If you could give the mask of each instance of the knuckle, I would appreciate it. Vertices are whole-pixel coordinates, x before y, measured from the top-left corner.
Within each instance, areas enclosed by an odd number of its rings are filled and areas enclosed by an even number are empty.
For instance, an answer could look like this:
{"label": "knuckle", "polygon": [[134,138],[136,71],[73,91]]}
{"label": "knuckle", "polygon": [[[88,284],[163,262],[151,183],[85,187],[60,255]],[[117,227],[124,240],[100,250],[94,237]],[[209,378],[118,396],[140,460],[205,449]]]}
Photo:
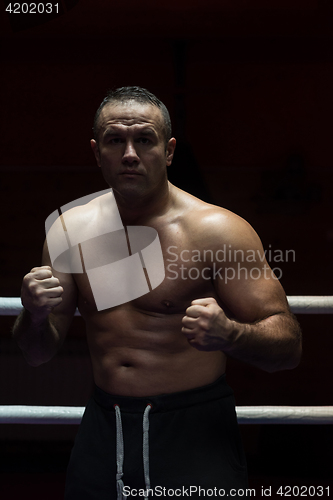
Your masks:
{"label": "knuckle", "polygon": [[210,327],[209,322],[205,319],[200,319],[199,324],[201,330],[208,331]]}
{"label": "knuckle", "polygon": [[43,297],[43,291],[40,287],[36,286],[34,288],[34,295],[35,295],[37,299],[41,300]]}
{"label": "knuckle", "polygon": [[28,280],[26,284],[28,289],[30,293],[35,293],[36,291],[37,285],[35,281],[31,280]]}
{"label": "knuckle", "polygon": [[29,286],[29,279],[27,274],[26,277],[25,275],[22,281],[22,289],[28,288]]}
{"label": "knuckle", "polygon": [[200,317],[204,320],[209,320],[211,315],[209,311],[208,312],[206,308],[200,313]]}
{"label": "knuckle", "polygon": [[23,279],[24,284],[25,283],[28,283],[33,279],[32,272],[31,270],[31,272],[26,274]]}

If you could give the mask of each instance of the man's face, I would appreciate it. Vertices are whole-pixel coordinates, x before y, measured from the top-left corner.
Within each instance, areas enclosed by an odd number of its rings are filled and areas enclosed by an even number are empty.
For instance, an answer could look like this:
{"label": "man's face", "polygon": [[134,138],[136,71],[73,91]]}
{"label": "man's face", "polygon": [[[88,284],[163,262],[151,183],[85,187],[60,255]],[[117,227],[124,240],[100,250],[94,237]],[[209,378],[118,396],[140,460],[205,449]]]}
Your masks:
{"label": "man's face", "polygon": [[158,191],[161,186],[165,185],[167,176],[166,167],[171,164],[175,145],[175,139],[171,139],[166,146],[165,142],[162,113],[156,106],[130,101],[126,103],[112,103],[107,105],[102,109],[99,120],[99,138],[98,145],[93,139],[91,143],[98,165],[102,170],[103,176],[110,187],[122,197],[143,197]]}

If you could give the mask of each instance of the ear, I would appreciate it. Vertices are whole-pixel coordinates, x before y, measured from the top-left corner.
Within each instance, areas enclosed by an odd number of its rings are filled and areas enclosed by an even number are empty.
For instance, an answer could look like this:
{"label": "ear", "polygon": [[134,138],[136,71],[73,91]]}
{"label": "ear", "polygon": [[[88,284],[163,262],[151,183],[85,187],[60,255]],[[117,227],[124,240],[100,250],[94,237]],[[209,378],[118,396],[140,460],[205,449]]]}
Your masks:
{"label": "ear", "polygon": [[99,148],[97,142],[93,139],[89,142],[91,143],[91,147],[94,153],[98,167],[101,167],[100,159],[100,155]]}
{"label": "ear", "polygon": [[166,165],[169,166],[171,165],[175,149],[176,145],[176,140],[175,138],[171,138],[168,143],[166,150]]}

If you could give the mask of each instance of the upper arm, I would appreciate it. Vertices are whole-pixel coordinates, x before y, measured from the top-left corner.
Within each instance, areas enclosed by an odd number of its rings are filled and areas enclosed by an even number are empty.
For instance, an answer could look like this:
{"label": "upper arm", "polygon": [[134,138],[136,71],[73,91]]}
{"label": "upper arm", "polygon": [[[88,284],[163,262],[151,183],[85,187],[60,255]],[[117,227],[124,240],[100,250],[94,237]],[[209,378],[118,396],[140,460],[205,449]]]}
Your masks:
{"label": "upper arm", "polygon": [[216,259],[215,266],[223,269],[214,280],[214,286],[220,300],[228,309],[233,318],[243,323],[252,323],[276,314],[290,312],[284,290],[267,262],[261,242],[257,234],[249,224],[238,216],[230,214],[219,227],[219,232],[215,231],[216,239],[216,252],[222,246],[225,251],[225,261],[219,263]]}
{"label": "upper arm", "polygon": [[51,267],[53,276],[57,277],[63,290],[61,303],[53,309],[49,316],[51,322],[56,328],[61,340],[64,340],[74,316],[76,310],[78,297],[78,293],[76,284],[71,273],[62,273],[53,269],[48,249],[47,242],[45,241],[43,249],[42,261],[42,265]]}

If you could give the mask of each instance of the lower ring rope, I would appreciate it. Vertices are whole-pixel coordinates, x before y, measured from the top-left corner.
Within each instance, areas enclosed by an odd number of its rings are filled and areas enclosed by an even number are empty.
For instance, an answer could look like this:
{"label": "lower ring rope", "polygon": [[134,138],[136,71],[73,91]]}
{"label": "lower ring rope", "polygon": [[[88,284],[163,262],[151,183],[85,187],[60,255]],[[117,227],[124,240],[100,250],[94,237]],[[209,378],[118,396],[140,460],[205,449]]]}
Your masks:
{"label": "lower ring rope", "polygon": [[[333,296],[288,296],[287,298],[291,311],[296,314],[333,314]],[[18,297],[0,297],[0,315],[11,316],[15,316],[19,314],[22,309],[21,299]],[[80,315],[80,312],[76,311],[75,315]]]}
{"label": "lower ring rope", "polygon": [[[238,422],[240,424],[333,424],[333,406],[237,406],[236,410]],[[76,425],[80,424],[85,407],[39,406],[29,406],[5,405],[0,407],[0,424],[65,424]]]}

